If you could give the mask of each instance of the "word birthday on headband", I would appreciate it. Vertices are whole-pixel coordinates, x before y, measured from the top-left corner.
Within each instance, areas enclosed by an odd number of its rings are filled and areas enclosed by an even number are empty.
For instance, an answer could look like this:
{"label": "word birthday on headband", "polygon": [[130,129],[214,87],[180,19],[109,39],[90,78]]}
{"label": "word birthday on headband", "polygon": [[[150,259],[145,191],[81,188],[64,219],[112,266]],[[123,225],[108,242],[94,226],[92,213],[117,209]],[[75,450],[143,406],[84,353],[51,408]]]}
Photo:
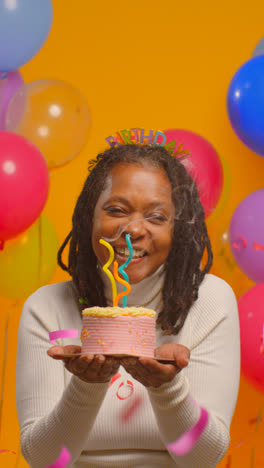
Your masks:
{"label": "word birthday on headband", "polygon": [[115,136],[110,136],[106,138],[107,143],[112,147],[127,144],[149,144],[153,145],[164,146],[167,150],[172,156],[180,156],[178,155],[185,156],[190,155],[190,151],[183,149],[183,145],[181,142],[177,147],[176,139],[173,140],[167,143],[167,138],[164,132],[160,131],[149,130],[148,132],[143,128],[133,128],[129,129],[126,129],[116,132]]}

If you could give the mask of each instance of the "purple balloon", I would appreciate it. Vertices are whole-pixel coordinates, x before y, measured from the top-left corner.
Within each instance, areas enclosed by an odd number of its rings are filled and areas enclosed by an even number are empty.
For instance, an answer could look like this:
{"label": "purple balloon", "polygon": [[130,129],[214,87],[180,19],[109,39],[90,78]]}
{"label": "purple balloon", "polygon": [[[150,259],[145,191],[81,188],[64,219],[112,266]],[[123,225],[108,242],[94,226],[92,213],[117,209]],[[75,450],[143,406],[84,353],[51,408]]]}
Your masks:
{"label": "purple balloon", "polygon": [[0,78],[0,130],[6,130],[5,125],[5,118],[7,109],[10,101],[13,96],[16,92],[24,83],[23,78],[19,71],[11,71],[6,74],[6,77]]}
{"label": "purple balloon", "polygon": [[232,217],[229,228],[229,240],[232,254],[237,264],[244,273],[253,281],[257,283],[264,282],[264,217],[263,213],[264,201],[264,189],[259,189],[246,197],[237,207]]}

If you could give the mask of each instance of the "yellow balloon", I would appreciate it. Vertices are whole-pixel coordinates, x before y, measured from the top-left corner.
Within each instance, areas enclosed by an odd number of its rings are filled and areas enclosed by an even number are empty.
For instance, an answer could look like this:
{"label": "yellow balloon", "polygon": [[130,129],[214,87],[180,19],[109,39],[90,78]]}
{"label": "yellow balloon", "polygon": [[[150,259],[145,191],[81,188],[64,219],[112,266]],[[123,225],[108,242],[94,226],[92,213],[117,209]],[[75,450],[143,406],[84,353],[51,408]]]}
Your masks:
{"label": "yellow balloon", "polygon": [[59,245],[58,237],[54,226],[46,216],[42,215],[33,225],[32,227],[16,238],[6,242],[4,248],[0,253],[0,296],[13,300],[19,300],[24,299],[41,286],[47,284],[51,278],[56,268],[57,262],[57,253]]}
{"label": "yellow balloon", "polygon": [[59,80],[47,80],[34,81],[24,85],[17,91],[10,101],[6,114],[5,126],[7,130],[21,135],[32,141],[41,151],[47,162],[50,169],[56,168],[66,164],[79,154],[86,142],[90,123],[90,115],[86,101],[79,91],[67,83]]}

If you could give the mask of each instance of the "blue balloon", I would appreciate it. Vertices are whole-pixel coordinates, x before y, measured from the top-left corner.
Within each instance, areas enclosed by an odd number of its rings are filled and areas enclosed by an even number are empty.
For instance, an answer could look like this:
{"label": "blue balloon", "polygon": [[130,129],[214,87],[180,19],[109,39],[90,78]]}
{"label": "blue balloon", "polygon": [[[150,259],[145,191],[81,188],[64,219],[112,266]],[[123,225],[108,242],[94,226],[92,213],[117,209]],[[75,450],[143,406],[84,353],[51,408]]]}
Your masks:
{"label": "blue balloon", "polygon": [[259,55],[249,60],[237,71],[232,79],[228,89],[227,98],[227,107],[229,119],[233,129],[241,141],[254,152],[260,156],[264,156],[264,55]]}
{"label": "blue balloon", "polygon": [[34,56],[35,56],[46,40],[51,28],[53,13],[53,9],[51,0],[0,0],[0,72],[6,72],[16,70],[26,63]]}

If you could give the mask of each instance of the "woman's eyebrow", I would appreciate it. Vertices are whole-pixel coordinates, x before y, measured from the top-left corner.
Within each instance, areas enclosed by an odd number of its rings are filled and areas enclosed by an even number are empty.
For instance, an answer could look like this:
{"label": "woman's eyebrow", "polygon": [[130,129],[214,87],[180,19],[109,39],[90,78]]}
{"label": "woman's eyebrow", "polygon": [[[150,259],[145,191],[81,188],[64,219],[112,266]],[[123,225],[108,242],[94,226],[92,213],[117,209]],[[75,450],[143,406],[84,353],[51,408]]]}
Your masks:
{"label": "woman's eyebrow", "polygon": [[130,205],[130,204],[129,200],[128,200],[121,196],[112,196],[103,204],[105,205],[110,202],[117,201],[122,202],[122,203]]}
{"label": "woman's eyebrow", "polygon": [[147,205],[149,209],[150,208],[157,208],[159,207],[164,208],[162,207],[166,208],[168,207],[168,203],[166,202],[156,201],[154,201],[152,202]]}

